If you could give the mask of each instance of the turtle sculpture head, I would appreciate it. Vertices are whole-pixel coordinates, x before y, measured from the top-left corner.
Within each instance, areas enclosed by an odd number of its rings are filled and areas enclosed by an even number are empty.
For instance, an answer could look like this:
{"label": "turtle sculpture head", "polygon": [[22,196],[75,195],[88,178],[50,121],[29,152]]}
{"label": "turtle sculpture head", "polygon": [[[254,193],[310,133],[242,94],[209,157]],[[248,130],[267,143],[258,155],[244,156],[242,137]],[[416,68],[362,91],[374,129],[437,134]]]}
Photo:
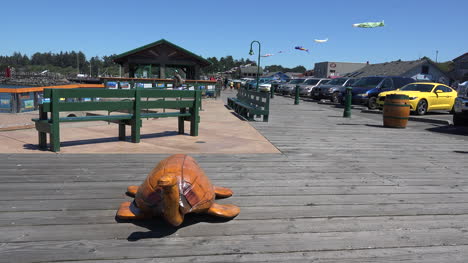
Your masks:
{"label": "turtle sculpture head", "polygon": [[175,154],[161,161],[148,175],[144,181],[140,186],[129,186],[127,189],[127,194],[135,198],[133,202],[125,202],[121,204],[116,216],[121,219],[139,219],[150,218],[155,216],[164,218],[168,223],[174,226],[179,226],[183,221],[185,213],[206,213],[215,216],[227,218],[232,218],[236,216],[240,213],[239,207],[227,204],[223,205],[215,203],[215,198],[220,197],[229,197],[233,194],[230,189],[221,187],[213,186],[208,178],[203,171],[192,157],[181,154]]}

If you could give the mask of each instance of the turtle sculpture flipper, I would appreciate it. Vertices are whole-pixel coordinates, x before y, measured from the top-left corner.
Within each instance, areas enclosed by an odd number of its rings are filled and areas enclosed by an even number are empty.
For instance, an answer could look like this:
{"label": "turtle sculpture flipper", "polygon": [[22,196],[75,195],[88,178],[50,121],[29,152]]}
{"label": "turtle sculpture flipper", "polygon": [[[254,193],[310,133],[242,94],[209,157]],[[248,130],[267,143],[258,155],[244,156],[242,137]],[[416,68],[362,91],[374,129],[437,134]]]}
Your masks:
{"label": "turtle sculpture flipper", "polygon": [[229,197],[233,195],[233,191],[231,189],[223,187],[214,186],[214,193],[215,191],[216,198],[225,198]]}
{"label": "turtle sculpture flipper", "polygon": [[224,198],[232,196],[233,192],[227,188],[213,186],[195,160],[187,155],[178,154],[169,157],[161,161],[149,174],[143,183],[139,186],[129,186],[127,189],[127,194],[136,198],[133,202],[123,202],[117,212],[117,217],[123,219],[142,219],[157,216],[164,218],[167,222],[174,226],[182,224],[185,214],[190,213],[206,213],[210,215],[228,218],[232,218],[236,216],[240,213],[239,207],[232,205],[223,205],[214,203],[215,198]]}
{"label": "turtle sculpture flipper", "polygon": [[117,217],[121,219],[144,219],[152,217],[148,214],[144,214],[134,203],[135,202],[122,202],[120,206],[117,213]]}
{"label": "turtle sculpture flipper", "polygon": [[127,189],[127,195],[132,196],[130,197],[135,197],[138,190],[139,186],[131,185],[133,186],[128,186]]}
{"label": "turtle sculpture flipper", "polygon": [[240,213],[240,209],[237,206],[229,204],[222,205],[222,204],[213,203],[211,207],[208,209],[207,213],[211,215],[226,218],[232,218],[236,216]]}

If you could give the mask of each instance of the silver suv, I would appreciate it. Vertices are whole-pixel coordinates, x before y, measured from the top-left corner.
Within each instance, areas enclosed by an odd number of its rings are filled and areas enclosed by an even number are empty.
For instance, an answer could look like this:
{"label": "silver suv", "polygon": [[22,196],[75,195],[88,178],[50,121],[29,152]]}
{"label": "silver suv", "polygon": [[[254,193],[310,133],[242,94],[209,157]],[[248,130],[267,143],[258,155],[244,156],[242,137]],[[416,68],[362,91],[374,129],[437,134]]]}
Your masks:
{"label": "silver suv", "polygon": [[326,84],[331,79],[323,78],[309,78],[305,80],[304,83],[300,84],[299,91],[299,95],[301,96],[305,96],[310,97],[311,95],[312,89],[320,85]]}
{"label": "silver suv", "polygon": [[304,78],[300,78],[298,79],[293,79],[291,80],[287,83],[280,86],[280,91],[282,92],[278,92],[284,95],[289,95],[294,94],[294,92],[296,85],[302,84],[305,80]]}
{"label": "silver suv", "polygon": [[458,85],[458,87],[457,91],[458,95],[456,99],[455,100],[454,109],[453,120],[453,124],[456,126],[468,126],[468,81],[466,81],[461,84]]}
{"label": "silver suv", "polygon": [[339,77],[341,78],[336,78],[331,80],[327,84],[321,85],[313,89],[312,94],[312,98],[316,100],[327,99],[334,103],[339,103],[339,93],[344,92],[345,88],[352,85],[356,79],[343,77]]}

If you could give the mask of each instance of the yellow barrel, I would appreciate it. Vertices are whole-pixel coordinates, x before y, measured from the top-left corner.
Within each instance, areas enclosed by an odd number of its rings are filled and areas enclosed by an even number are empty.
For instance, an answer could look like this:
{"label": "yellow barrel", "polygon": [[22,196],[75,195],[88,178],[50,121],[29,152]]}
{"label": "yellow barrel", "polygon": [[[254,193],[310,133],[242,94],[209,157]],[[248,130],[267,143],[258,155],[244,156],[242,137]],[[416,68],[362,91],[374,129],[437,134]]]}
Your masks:
{"label": "yellow barrel", "polygon": [[390,94],[385,97],[385,101],[383,109],[383,123],[385,127],[398,128],[405,128],[407,124],[409,117],[410,112],[409,97],[406,95]]}

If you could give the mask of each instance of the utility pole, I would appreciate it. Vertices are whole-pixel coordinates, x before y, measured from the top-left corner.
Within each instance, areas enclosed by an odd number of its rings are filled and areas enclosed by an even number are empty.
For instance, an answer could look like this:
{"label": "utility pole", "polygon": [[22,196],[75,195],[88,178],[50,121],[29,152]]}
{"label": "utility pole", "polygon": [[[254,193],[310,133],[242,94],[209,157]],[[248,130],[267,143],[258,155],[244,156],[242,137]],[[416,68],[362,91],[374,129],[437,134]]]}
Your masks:
{"label": "utility pole", "polygon": [[90,61],[90,75],[88,76],[92,77],[92,68],[91,59]]}

